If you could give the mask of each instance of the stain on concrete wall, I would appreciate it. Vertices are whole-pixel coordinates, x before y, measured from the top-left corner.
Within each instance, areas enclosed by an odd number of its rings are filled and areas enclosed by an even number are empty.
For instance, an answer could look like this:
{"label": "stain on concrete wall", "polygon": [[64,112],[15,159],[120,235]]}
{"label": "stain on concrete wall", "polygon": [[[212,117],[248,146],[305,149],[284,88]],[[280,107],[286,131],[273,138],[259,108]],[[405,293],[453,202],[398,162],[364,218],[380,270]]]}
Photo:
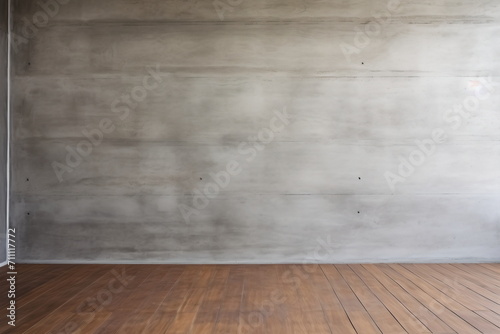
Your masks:
{"label": "stain on concrete wall", "polygon": [[284,262],[500,261],[500,190],[499,74],[500,5],[484,0],[416,2],[378,1],[198,1],[52,0],[46,2],[14,1],[13,128],[13,184],[11,209],[19,240],[18,256],[22,261],[243,262],[253,263]]}

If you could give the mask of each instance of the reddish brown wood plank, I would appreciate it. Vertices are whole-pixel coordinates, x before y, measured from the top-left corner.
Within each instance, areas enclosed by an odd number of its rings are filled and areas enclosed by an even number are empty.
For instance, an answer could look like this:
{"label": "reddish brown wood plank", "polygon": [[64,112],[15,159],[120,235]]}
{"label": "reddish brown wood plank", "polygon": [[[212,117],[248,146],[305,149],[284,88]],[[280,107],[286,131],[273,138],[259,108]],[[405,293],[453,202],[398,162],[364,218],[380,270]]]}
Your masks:
{"label": "reddish brown wood plank", "polygon": [[[7,333],[41,333],[58,334],[67,332],[84,334],[109,333],[233,333],[286,334],[291,333],[378,334],[401,333],[419,334],[500,333],[500,301],[497,293],[500,282],[500,264],[477,264],[429,265],[421,264],[389,265],[312,265],[81,265],[69,266],[47,265],[22,265],[23,272],[18,275],[19,290],[26,293],[18,299],[23,303],[16,328],[7,327],[5,320],[0,326],[1,331]],[[119,284],[118,276],[131,278],[125,286]],[[109,294],[113,298],[102,306],[95,302],[100,298],[104,302]]]}

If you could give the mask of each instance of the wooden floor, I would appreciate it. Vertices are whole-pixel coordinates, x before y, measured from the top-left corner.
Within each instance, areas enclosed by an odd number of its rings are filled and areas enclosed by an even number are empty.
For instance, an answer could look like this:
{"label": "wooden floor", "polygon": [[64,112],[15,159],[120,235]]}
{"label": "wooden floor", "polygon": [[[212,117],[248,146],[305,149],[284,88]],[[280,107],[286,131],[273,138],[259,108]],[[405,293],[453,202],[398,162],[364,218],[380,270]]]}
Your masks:
{"label": "wooden floor", "polygon": [[[149,333],[317,333],[361,334],[382,333],[483,333],[500,334],[500,264],[472,264],[410,265],[158,265],[17,265],[16,296],[17,316],[15,329],[6,324],[6,314],[2,314],[0,333],[82,333]],[[2,312],[6,312],[7,290],[4,266],[0,285],[2,292]]]}

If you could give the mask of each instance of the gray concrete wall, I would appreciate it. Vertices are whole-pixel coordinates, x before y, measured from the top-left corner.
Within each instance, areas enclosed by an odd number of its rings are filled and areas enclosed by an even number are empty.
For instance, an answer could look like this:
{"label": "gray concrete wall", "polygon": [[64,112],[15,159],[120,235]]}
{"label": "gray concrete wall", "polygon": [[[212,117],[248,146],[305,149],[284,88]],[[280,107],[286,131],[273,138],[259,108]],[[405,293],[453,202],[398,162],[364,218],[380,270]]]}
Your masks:
{"label": "gray concrete wall", "polygon": [[6,183],[7,151],[7,68],[8,34],[8,0],[0,0],[0,263],[6,261],[6,198],[7,194]]}
{"label": "gray concrete wall", "polygon": [[13,67],[13,186],[11,207],[20,245],[18,256],[22,261],[68,261],[211,262],[283,262],[500,261],[500,127],[499,106],[500,3],[485,0],[389,1],[197,1],[53,0],[44,8],[35,1],[14,1],[15,63]]}

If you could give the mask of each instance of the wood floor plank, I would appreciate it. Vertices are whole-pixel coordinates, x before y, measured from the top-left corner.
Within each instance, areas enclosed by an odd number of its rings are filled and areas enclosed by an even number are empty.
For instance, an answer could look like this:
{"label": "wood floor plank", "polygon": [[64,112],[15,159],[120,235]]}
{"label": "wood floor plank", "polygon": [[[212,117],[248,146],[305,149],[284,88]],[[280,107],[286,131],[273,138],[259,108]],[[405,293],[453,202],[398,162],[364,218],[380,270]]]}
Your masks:
{"label": "wood floor plank", "polygon": [[215,326],[214,333],[234,333],[232,332],[241,333],[249,333],[253,332],[253,328],[248,324],[248,320],[242,318],[245,317],[238,311],[233,312],[219,312]]}
{"label": "wood floor plank", "polygon": [[500,264],[414,264],[310,265],[289,264],[285,265],[80,265],[69,266],[53,265],[21,265],[25,276],[19,274],[18,286],[25,294],[17,300],[22,303],[16,329],[0,322],[1,333],[50,334],[72,333],[77,334],[132,333],[288,334],[292,333],[375,334],[500,334],[500,301],[498,291],[500,284]]}
{"label": "wood floor plank", "polygon": [[110,318],[111,318],[113,314],[105,311],[94,313],[73,313],[73,315],[64,322],[59,324],[51,330],[48,334],[60,334],[64,333],[79,334],[94,333],[94,331]]}
{"label": "wood floor plank", "polygon": [[496,303],[498,302],[500,294],[500,290],[494,288],[490,286],[485,284],[479,280],[477,280],[471,275],[463,274],[462,276],[458,276],[454,270],[447,267],[440,266],[435,267],[435,270],[449,276],[455,276],[458,282],[478,294],[483,296],[483,297],[487,298]]}
{"label": "wood floor plank", "polygon": [[457,332],[465,334],[481,334],[480,331],[451,311],[447,306],[440,303],[436,298],[436,296],[430,295],[421,289],[418,285],[407,279],[398,271],[386,265],[382,265],[381,270],[414,296],[425,305],[437,316]]}
{"label": "wood floor plank", "polygon": [[59,280],[63,279],[74,280],[81,277],[81,269],[66,265],[58,265],[51,270],[47,270],[47,272],[33,276],[24,277],[24,273],[19,270],[16,278],[18,281],[19,289],[17,289],[18,295],[17,301],[20,309],[28,305],[43,294],[49,294],[60,286]]}
{"label": "wood floor plank", "polygon": [[116,330],[116,333],[121,333],[125,334],[132,333],[139,333],[146,329],[149,319],[152,318],[155,312],[153,311],[147,311],[141,310],[133,314],[127,319],[124,319],[124,323]]}
{"label": "wood floor plank", "polygon": [[145,327],[142,331],[138,330],[133,332],[135,333],[147,334],[154,333],[167,333],[167,330],[171,324],[174,320],[177,313],[175,312],[167,312],[166,311],[158,309],[149,319],[145,320],[147,323]]}
{"label": "wood floor plank", "polygon": [[[46,294],[51,290],[51,286],[59,286],[58,282],[60,278],[75,274],[81,270],[82,268],[72,265],[44,265],[38,264],[32,265],[18,264],[16,267],[17,277],[16,275],[17,284],[16,288],[18,297],[16,300],[20,308],[30,303],[33,299],[38,297],[41,293]],[[0,291],[6,291],[7,281],[2,279],[0,282]],[[7,268],[6,266],[2,268],[2,277],[6,277]],[[3,302],[3,298],[0,300]]]}
{"label": "wood floor plank", "polygon": [[487,272],[484,268],[484,271],[481,266],[477,265],[468,265],[456,263],[455,263],[451,265],[458,269],[474,276],[475,277],[479,278],[484,282],[500,288],[500,282],[498,279],[498,275],[496,275],[492,273]]}
{"label": "wood floor plank", "polygon": [[500,265],[498,264],[485,263],[481,263],[477,265],[479,265],[496,274],[500,274]]}
{"label": "wood floor plank", "polygon": [[241,307],[244,290],[245,274],[243,266],[233,266],[230,270],[225,287],[223,302],[218,312],[214,329],[214,333],[229,333],[232,331],[239,330],[243,326],[240,324],[241,318]]}
{"label": "wood floor plank", "polygon": [[[161,266],[144,278],[141,292],[145,292],[146,296],[142,298],[135,297],[140,304],[135,306],[133,299],[129,299],[129,303],[125,303],[124,307],[120,309],[121,312],[126,311],[129,313],[133,312],[136,308],[140,310],[137,314],[132,315],[129,319],[125,319],[123,324],[117,330],[117,332],[126,332],[134,329],[134,332],[139,333],[152,327],[150,319],[154,319],[154,316],[159,306],[180,276],[184,269],[178,266],[173,267],[169,266]],[[99,317],[100,323],[92,327],[92,333],[98,330],[98,328],[103,327],[106,322],[110,323],[109,317],[103,319]],[[84,326],[83,330],[91,330]],[[98,312],[97,316],[100,316],[102,312]],[[96,322],[92,320],[92,325]]]}
{"label": "wood floor plank", "polygon": [[225,283],[216,283],[218,284],[213,284],[208,288],[204,297],[199,307],[198,312],[203,313],[213,313],[217,314],[222,306],[226,291],[227,287]]}
{"label": "wood floor plank", "polygon": [[[487,310],[489,311],[475,311],[476,314],[478,314],[486,319],[487,319],[493,323],[498,326],[500,326],[500,315],[491,311]],[[500,334],[500,331],[499,332]]]}
{"label": "wood floor plank", "polygon": [[456,333],[453,329],[446,324],[437,316],[433,313],[413,295],[398,284],[388,276],[376,265],[363,265],[363,267],[381,283],[389,291],[409,310],[433,333],[447,334],[448,333]]}
{"label": "wood floor plank", "polygon": [[304,312],[297,310],[292,310],[286,314],[286,319],[285,332],[292,334],[307,334],[311,333],[324,334],[331,334],[332,332],[327,322],[323,312],[321,311]]}
{"label": "wood floor plank", "polygon": [[319,294],[312,284],[301,284],[297,290],[298,299],[300,304],[301,309],[303,312],[318,311],[322,311],[323,309],[319,295]]}
{"label": "wood floor plank", "polygon": [[238,268],[233,268],[230,272],[228,279],[225,286],[225,290],[223,299],[223,303],[220,310],[221,313],[240,313],[241,309],[244,285],[244,275],[239,272]]}
{"label": "wood floor plank", "polygon": [[390,312],[356,274],[350,269],[348,265],[336,265],[337,269],[343,277],[359,300],[363,305],[382,333],[406,333],[406,331],[399,323]]}
{"label": "wood floor plank", "polygon": [[489,277],[485,277],[480,273],[470,273],[467,271],[462,270],[453,265],[449,264],[440,264],[440,268],[441,267],[450,272],[452,272],[459,277],[463,277],[466,280],[484,289],[490,291],[496,295],[500,295],[500,286],[494,283],[491,283]]}
{"label": "wood floor plank", "polygon": [[356,331],[349,318],[343,309],[338,310],[331,308],[323,311],[326,320],[332,333],[335,334],[356,334]]}
{"label": "wood floor plank", "polygon": [[[82,323],[80,327],[79,325],[74,332],[68,331],[62,333],[81,334],[94,333],[100,326],[111,318],[116,315],[109,312],[102,311],[92,315],[94,317],[87,319],[81,319]],[[56,332],[53,334],[61,334],[60,332]],[[77,315],[81,318],[82,315]]]}
{"label": "wood floor plank", "polygon": [[48,333],[54,329],[54,324],[67,323],[74,313],[61,311],[62,312],[56,312],[52,313],[50,317],[43,318],[43,319],[24,332],[24,334],[31,334]]}
{"label": "wood floor plank", "polygon": [[310,280],[312,287],[316,292],[316,295],[321,305],[326,320],[332,333],[335,334],[356,334],[355,330],[339,300],[331,286],[327,278],[319,265],[309,265],[306,271],[311,275]]}
{"label": "wood floor plank", "polygon": [[166,333],[173,334],[179,334],[192,333],[192,328],[193,328],[197,313],[191,312],[188,313],[177,313],[170,325],[167,329]]}
{"label": "wood floor plank", "polygon": [[154,313],[158,310],[158,308],[171,290],[174,284],[170,282],[164,282],[161,281],[157,282],[145,282],[137,295],[135,296],[136,302],[129,300],[123,309],[133,315],[119,328],[118,332],[128,332],[132,329],[139,333],[143,331],[146,327],[149,319],[153,317]]}
{"label": "wood floor plank", "polygon": [[218,311],[216,312],[215,312],[211,311],[213,312],[198,312],[191,328],[191,333],[213,333],[217,319],[218,315]]}
{"label": "wood floor plank", "polygon": [[421,322],[394,296],[379,282],[372,276],[360,265],[350,265],[351,269],[353,270],[380,301],[388,309],[401,325],[408,333],[420,333],[418,334],[430,333],[429,329]]}
{"label": "wood floor plank", "polygon": [[[51,290],[56,292],[46,295],[43,290],[43,285],[39,288],[40,290],[36,298],[17,311],[17,324],[14,332],[23,332],[31,328],[33,324],[37,324],[39,321],[43,321],[44,317],[49,317],[53,312],[66,311],[74,311],[69,305],[71,301],[75,300],[82,290],[87,290],[89,286],[92,286],[106,277],[111,277],[112,273],[108,270],[104,275],[101,266],[95,266],[88,268],[89,272],[78,275],[68,275],[64,277],[71,277],[71,279],[62,279],[58,281],[59,285],[57,289]],[[0,327],[0,331],[10,332],[13,328],[6,328],[3,323]],[[75,268],[77,272],[84,268]],[[65,288],[61,290],[61,281]],[[91,297],[90,295],[85,295],[86,298]],[[114,268],[113,265],[108,268]]]}
{"label": "wood floor plank", "polygon": [[[97,334],[114,333],[118,331],[123,324],[132,316],[137,308],[137,304],[139,299],[137,296],[144,288],[147,278],[154,273],[155,266],[140,265],[140,270],[133,273],[137,277],[128,283],[127,288],[114,295],[112,300],[105,307],[105,311],[115,313],[120,310],[121,317],[111,317],[93,332]],[[122,306],[126,304],[130,304],[127,308]]]}
{"label": "wood floor plank", "polygon": [[381,332],[362,304],[359,301],[353,292],[340,274],[334,265],[323,265],[321,266],[333,289],[338,297],[350,320],[357,332],[371,334],[373,333],[380,334]]}
{"label": "wood floor plank", "polygon": [[460,293],[455,289],[453,285],[445,287],[441,290],[435,287],[427,281],[415,274],[404,266],[398,265],[391,265],[390,267],[399,272],[400,274],[413,282],[423,291],[431,295],[443,305],[449,309],[468,323],[483,333],[492,333],[500,331],[500,328],[491,322],[471,311],[468,307],[470,305],[467,301],[460,298]]}
{"label": "wood floor plank", "polygon": [[302,279],[294,273],[293,268],[289,265],[283,265],[276,268],[277,274],[278,279],[279,277],[279,290],[281,293],[280,299],[285,301],[283,303],[279,303],[278,308],[283,311],[286,311],[290,309],[295,308],[300,309],[299,296],[297,290],[302,283]]}
{"label": "wood floor plank", "polygon": [[459,301],[465,306],[474,311],[481,310],[490,310],[495,312],[500,311],[500,305],[476,293],[464,286],[458,283],[457,276],[449,277],[425,265],[403,265],[413,272],[419,275],[441,291],[445,292],[449,297],[453,297],[458,301]]}

